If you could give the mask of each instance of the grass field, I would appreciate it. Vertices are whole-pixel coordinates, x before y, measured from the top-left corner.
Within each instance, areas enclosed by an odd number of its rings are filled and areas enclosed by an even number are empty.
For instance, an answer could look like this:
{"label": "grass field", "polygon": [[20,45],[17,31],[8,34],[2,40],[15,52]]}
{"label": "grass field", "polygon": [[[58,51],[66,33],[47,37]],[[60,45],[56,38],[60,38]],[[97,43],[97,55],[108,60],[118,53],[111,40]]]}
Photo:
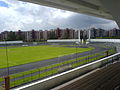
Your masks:
{"label": "grass field", "polygon": [[[17,65],[24,64],[28,63],[33,62],[44,60],[57,57],[60,56],[68,55],[69,54],[76,53],[76,48],[72,48],[57,46],[58,47],[54,46],[51,46],[48,45],[44,46],[37,46],[21,47],[12,47],[8,48],[8,56],[9,66],[13,66]],[[3,68],[7,66],[6,64],[7,60],[6,53],[6,49],[2,48],[0,48],[0,68]],[[95,48],[77,48],[77,53],[79,52],[83,52],[88,51],[93,49]]]}

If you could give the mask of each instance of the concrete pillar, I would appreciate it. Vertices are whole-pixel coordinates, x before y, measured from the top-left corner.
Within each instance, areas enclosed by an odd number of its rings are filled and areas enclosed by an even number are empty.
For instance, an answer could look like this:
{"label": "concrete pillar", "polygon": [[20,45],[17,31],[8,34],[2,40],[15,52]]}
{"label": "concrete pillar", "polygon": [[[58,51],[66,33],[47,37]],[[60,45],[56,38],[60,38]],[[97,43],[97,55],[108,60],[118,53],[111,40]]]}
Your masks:
{"label": "concrete pillar", "polygon": [[113,18],[117,23],[120,29],[120,0],[100,0],[102,4],[110,13],[113,17]]}

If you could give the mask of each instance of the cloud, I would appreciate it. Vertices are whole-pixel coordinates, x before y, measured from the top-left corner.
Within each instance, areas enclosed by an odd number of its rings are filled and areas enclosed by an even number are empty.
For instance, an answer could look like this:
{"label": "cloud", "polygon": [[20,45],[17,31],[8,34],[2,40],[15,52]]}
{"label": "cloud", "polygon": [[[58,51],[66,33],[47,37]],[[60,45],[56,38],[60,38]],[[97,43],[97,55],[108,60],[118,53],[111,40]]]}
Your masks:
{"label": "cloud", "polygon": [[[65,23],[69,24],[67,25],[72,28],[72,27],[77,28],[84,28],[82,29],[86,28],[90,28],[92,27],[101,28],[107,29],[110,28],[108,29],[112,28],[117,27],[116,23],[113,21],[104,19],[91,16],[81,14],[75,13],[74,16],[73,16],[66,21]],[[112,26],[109,26],[110,25]]]}
{"label": "cloud", "polygon": [[18,30],[30,30],[34,29],[38,30],[43,29],[41,30],[58,28],[56,27],[65,28],[73,28],[77,29],[89,27],[95,27],[108,28],[112,28],[117,27],[116,23],[113,21],[108,20],[94,17],[86,15],[75,13],[68,11],[52,8],[38,5],[30,3],[22,2],[15,0],[0,0],[0,2],[4,3],[5,4],[0,5],[0,32],[2,31],[9,30],[13,30],[11,31]]}
{"label": "cloud", "polygon": [[3,1],[0,1],[0,7],[7,7],[8,9],[9,5]]}

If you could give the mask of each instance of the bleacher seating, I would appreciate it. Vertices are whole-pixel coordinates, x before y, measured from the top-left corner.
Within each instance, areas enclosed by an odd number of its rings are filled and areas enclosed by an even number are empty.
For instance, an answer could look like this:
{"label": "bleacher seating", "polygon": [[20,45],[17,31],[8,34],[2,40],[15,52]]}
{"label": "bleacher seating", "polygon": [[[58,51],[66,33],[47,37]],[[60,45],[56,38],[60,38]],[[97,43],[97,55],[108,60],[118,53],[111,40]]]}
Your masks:
{"label": "bleacher seating", "polygon": [[102,68],[98,70],[93,73],[89,74],[83,78],[80,78],[80,79],[68,84],[64,85],[64,84],[60,86],[58,86],[58,87],[51,90],[120,90],[120,62],[119,62],[112,64],[107,66],[107,67]]}

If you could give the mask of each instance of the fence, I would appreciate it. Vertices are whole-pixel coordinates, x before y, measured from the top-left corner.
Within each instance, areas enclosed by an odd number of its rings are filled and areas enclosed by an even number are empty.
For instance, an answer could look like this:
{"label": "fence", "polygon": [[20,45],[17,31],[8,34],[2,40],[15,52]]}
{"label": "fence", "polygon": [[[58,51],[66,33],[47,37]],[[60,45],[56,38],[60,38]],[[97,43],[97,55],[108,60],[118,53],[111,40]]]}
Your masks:
{"label": "fence", "polygon": [[[54,65],[44,67],[38,68],[31,70],[15,74],[11,75],[10,76],[10,84],[11,88],[13,88],[23,85],[27,84],[31,82],[38,81],[36,80],[41,80],[48,77],[52,76],[56,74],[58,74],[65,71],[75,68],[79,66],[85,65],[86,64],[97,60],[103,58],[107,56],[106,52],[100,52],[102,53],[98,53],[90,55],[83,57],[79,57],[75,59],[71,59],[71,60],[59,63],[59,62],[56,64],[52,64]],[[4,89],[4,79],[2,78],[0,78],[0,84]],[[116,52],[114,51],[116,50],[109,50],[109,54],[107,55],[110,55]],[[109,60],[110,63],[113,60]]]}
{"label": "fence", "polygon": [[49,89],[58,85],[60,85],[60,84],[70,80],[87,72],[97,68],[99,67],[106,66],[111,63],[116,62],[114,61],[119,61],[120,59],[120,53],[116,53],[116,54],[106,57],[90,63],[88,64],[83,65],[74,69],[67,71],[57,75],[55,75],[51,77],[41,80],[40,80],[36,82],[34,82],[30,84],[26,85],[22,87],[17,88],[16,90],[40,90],[38,89],[44,90]]}

